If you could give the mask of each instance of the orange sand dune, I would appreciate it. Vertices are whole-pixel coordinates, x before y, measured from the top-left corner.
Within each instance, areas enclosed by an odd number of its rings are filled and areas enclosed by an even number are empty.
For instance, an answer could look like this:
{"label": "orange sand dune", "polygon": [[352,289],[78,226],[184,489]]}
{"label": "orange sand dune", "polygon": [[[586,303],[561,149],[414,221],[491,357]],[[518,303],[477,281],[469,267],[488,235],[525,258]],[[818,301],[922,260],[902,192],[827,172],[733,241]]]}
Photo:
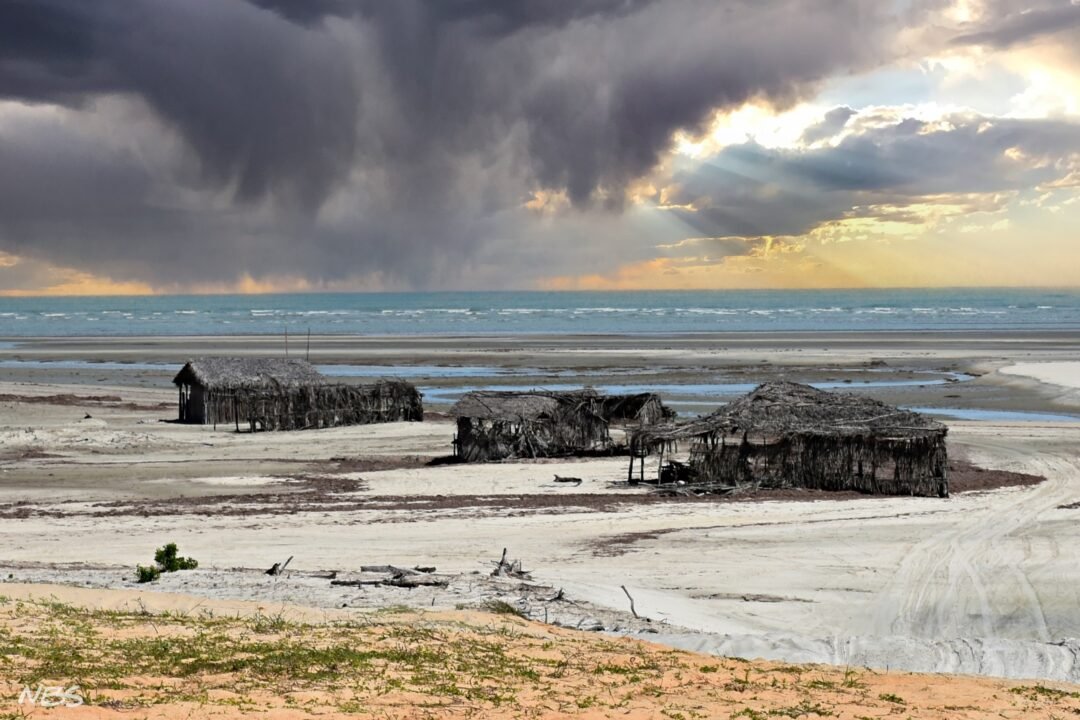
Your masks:
{"label": "orange sand dune", "polygon": [[[147,592],[85,590],[55,586],[0,585],[0,718],[17,718],[33,710],[36,716],[85,720],[101,718],[337,718],[363,716],[385,718],[749,718],[836,718],[840,720],[875,718],[963,719],[970,718],[1060,718],[1080,715],[1080,688],[977,678],[887,673],[823,666],[784,665],[697,655],[638,641],[610,638],[531,623],[511,615],[468,612],[421,614],[391,609],[363,614],[216,601]],[[17,704],[21,688],[38,684],[78,686],[86,705],[45,710]]]}

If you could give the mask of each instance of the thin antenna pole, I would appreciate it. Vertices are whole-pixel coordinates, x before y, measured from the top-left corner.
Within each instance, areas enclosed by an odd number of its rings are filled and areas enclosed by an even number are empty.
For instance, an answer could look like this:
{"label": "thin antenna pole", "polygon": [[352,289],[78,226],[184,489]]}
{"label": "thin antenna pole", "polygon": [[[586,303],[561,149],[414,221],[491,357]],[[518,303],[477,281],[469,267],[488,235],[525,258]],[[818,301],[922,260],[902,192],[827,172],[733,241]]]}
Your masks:
{"label": "thin antenna pole", "polygon": [[311,336],[310,325],[307,330],[307,341],[305,359],[306,361],[310,361],[310,340]]}
{"label": "thin antenna pole", "polygon": [[289,356],[288,341],[288,334],[287,323],[285,326],[285,354],[287,358]]}

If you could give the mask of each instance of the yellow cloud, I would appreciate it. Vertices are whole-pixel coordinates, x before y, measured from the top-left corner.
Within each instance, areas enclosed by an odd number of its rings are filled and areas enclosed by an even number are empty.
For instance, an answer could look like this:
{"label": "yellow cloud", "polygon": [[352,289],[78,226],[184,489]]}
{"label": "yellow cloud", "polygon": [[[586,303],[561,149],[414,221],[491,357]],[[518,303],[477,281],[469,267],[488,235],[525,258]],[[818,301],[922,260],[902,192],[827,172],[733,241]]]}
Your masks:
{"label": "yellow cloud", "polygon": [[68,271],[65,279],[57,283],[35,289],[0,289],[0,296],[8,297],[51,296],[131,295],[148,295],[155,294],[154,288],[145,283],[134,281],[115,281],[111,279],[77,271]]}
{"label": "yellow cloud", "polygon": [[[117,279],[8,254],[0,253],[0,270],[8,270],[13,277],[20,265],[26,266],[18,278],[23,284],[27,275],[41,279],[37,287],[0,287],[0,297],[186,294],[200,295],[211,294],[256,294],[320,292],[374,291],[400,289],[387,282],[379,273],[333,281],[314,281],[298,276],[281,275],[258,277],[245,273],[234,280],[206,283],[153,285],[142,281]],[[5,280],[0,274],[0,285]]]}
{"label": "yellow cloud", "polygon": [[[703,289],[999,286],[1080,287],[1080,248],[1075,241],[1075,227],[1080,215],[1080,193],[1055,205],[1055,213],[1046,213],[1033,221],[1007,217],[995,202],[975,202],[976,198],[939,198],[915,208],[911,220],[883,222],[875,217],[854,217],[827,223],[802,236],[746,238],[690,238],[657,246],[665,256],[622,265],[609,272],[547,278],[539,286],[546,289],[626,290],[633,289]],[[731,254],[709,257],[710,242]]]}

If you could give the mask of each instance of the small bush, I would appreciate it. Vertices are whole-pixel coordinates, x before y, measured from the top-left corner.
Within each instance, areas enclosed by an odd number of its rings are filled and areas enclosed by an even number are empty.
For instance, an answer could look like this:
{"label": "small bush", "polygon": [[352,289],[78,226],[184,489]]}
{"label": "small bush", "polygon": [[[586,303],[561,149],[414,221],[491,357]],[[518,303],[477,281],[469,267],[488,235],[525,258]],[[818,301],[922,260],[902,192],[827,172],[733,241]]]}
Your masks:
{"label": "small bush", "polygon": [[137,565],[137,582],[142,583],[148,583],[157,580],[160,576],[161,572],[157,566],[149,566]]}
{"label": "small bush", "polygon": [[138,565],[136,569],[138,583],[148,583],[157,580],[163,572],[173,572],[198,568],[198,562],[193,558],[178,556],[178,546],[174,543],[170,543],[157,549],[154,558],[155,564],[150,566]]}
{"label": "small bush", "polygon": [[487,601],[484,605],[484,609],[491,613],[508,615],[512,615],[524,618],[526,617],[520,609],[502,600],[495,599]]}
{"label": "small bush", "polygon": [[198,568],[198,562],[192,558],[182,557],[178,555],[178,546],[174,543],[170,543],[158,549],[155,554],[155,561],[164,572],[175,572],[181,570],[188,570]]}

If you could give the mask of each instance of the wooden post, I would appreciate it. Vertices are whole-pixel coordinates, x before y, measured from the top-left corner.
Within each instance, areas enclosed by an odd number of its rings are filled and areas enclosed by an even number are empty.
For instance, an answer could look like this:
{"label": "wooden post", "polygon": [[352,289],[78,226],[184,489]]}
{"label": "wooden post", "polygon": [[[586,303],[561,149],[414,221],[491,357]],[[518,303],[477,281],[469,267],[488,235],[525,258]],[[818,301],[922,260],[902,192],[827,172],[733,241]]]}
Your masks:
{"label": "wooden post", "polygon": [[635,480],[633,475],[634,465],[635,451],[632,451],[630,455],[630,462],[628,472],[628,484],[633,485],[637,484]]}

